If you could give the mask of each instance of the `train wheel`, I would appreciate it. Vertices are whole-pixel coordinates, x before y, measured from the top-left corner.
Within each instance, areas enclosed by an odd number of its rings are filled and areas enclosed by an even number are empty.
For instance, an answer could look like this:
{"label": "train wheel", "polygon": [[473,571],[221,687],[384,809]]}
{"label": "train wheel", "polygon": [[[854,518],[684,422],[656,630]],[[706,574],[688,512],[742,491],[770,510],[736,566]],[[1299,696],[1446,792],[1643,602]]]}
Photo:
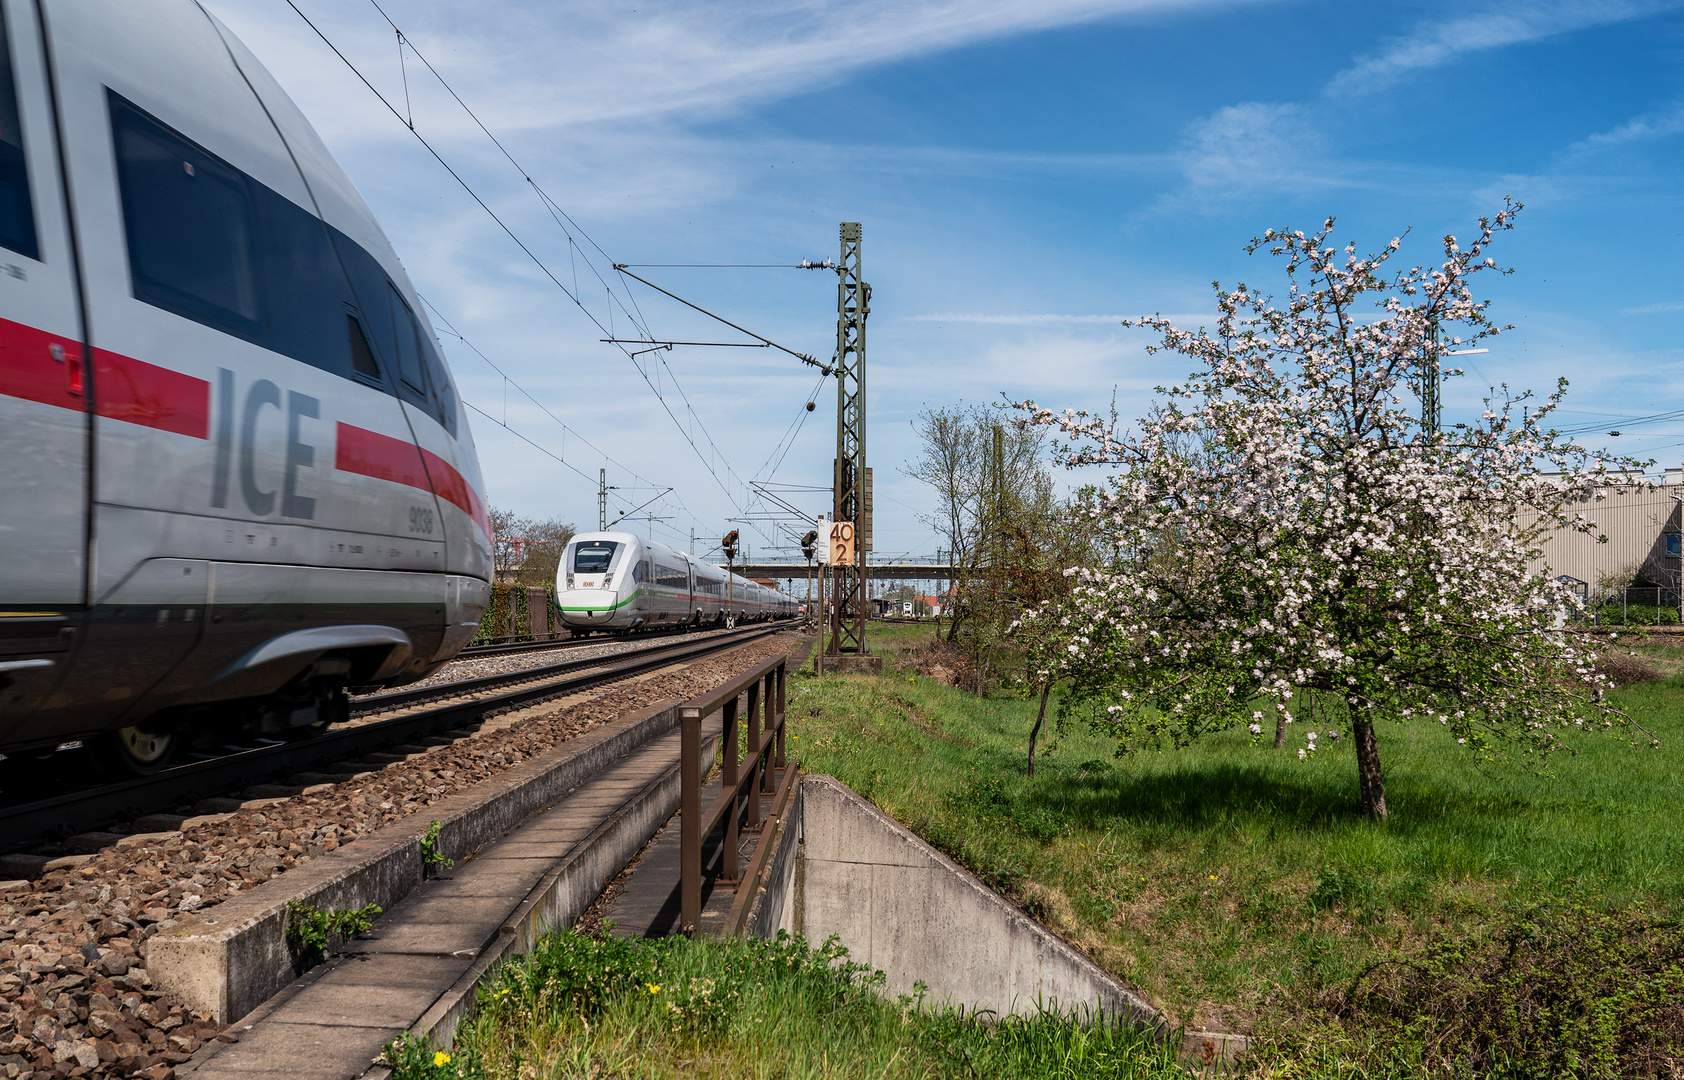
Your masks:
{"label": "train wheel", "polygon": [[107,734],[101,738],[96,748],[99,757],[108,770],[121,775],[145,776],[158,772],[170,763],[178,742],[175,734],[143,731],[138,726],[130,726]]}

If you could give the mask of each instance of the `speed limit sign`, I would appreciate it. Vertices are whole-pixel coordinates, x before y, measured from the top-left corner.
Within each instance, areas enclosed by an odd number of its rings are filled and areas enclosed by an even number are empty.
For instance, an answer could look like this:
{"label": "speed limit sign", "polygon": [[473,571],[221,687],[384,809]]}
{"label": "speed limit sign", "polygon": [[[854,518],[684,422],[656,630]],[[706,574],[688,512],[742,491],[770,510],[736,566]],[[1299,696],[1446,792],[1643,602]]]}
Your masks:
{"label": "speed limit sign", "polygon": [[852,564],[855,559],[855,530],[854,523],[849,521],[836,521],[830,523],[829,538],[829,557],[828,562],[832,565],[843,565]]}

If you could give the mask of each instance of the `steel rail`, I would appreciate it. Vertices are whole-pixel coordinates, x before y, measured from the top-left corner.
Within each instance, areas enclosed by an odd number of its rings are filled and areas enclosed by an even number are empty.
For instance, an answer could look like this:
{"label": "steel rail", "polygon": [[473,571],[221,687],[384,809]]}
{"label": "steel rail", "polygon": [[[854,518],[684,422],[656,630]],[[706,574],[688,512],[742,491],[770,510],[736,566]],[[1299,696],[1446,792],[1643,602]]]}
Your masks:
{"label": "steel rail", "polygon": [[561,649],[604,644],[614,641],[646,639],[695,633],[704,633],[724,627],[700,627],[685,626],[634,631],[623,637],[587,637],[524,641],[471,647],[462,649],[453,659],[462,660],[513,654],[550,649]]}
{"label": "steel rail", "polygon": [[[416,704],[459,697],[466,694],[550,678],[568,672],[612,663],[617,660],[641,656],[653,656],[686,648],[690,642],[653,644],[621,652],[564,661],[537,667],[358,697],[352,700],[352,716],[363,716]],[[757,627],[736,630],[705,640],[745,640],[767,628]]]}
{"label": "steel rail", "polygon": [[427,737],[575,691],[731,648],[780,632],[776,625],[739,637],[714,638],[676,648],[644,651],[627,661],[598,668],[574,676],[381,721],[339,727],[310,740],[257,748],[161,771],[157,774],[0,809],[0,851],[11,851],[51,836],[65,836],[95,829],[116,820],[134,818],[307,769],[318,764],[350,760],[398,744]]}

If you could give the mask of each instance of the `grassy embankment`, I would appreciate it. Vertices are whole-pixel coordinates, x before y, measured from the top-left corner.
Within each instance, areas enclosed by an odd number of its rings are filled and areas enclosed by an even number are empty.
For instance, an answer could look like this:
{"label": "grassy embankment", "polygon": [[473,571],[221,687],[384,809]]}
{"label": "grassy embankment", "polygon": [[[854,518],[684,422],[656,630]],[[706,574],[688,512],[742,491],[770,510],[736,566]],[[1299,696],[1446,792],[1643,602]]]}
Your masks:
{"label": "grassy embankment", "polygon": [[[1380,732],[1391,820],[1372,826],[1358,815],[1355,771],[1348,737],[1300,763],[1301,736],[1280,750],[1238,731],[1212,737],[1192,749],[1114,758],[1113,744],[1073,728],[1046,746],[1032,779],[1025,775],[1025,750],[1035,704],[1007,697],[980,698],[895,669],[897,655],[932,631],[899,627],[875,632],[874,647],[888,659],[884,677],[799,678],[788,704],[795,749],[805,769],[835,775],[1048,923],[1189,1026],[1243,1031],[1306,1019],[1325,990],[1342,988],[1372,960],[1446,930],[1470,930],[1543,898],[1621,907],[1642,903],[1663,919],[1684,913],[1684,834],[1676,820],[1684,795],[1684,685],[1677,677],[1617,691],[1617,702],[1662,742],[1656,750],[1640,737],[1581,736],[1574,756],[1557,755],[1546,779],[1517,768],[1482,768],[1450,739],[1424,727],[1390,727]],[[1680,649],[1657,642],[1638,650],[1676,671]]]}
{"label": "grassy embankment", "polygon": [[1083,1026],[1049,1016],[987,1025],[967,1015],[883,997],[870,973],[841,961],[838,950],[792,942],[664,940],[646,943],[565,933],[544,939],[532,955],[512,961],[480,995],[479,1015],[457,1032],[457,1047],[448,1053],[415,1042],[387,1048],[396,1080],[595,1080],[608,1077],[706,1080],[742,1077],[776,1077],[791,1080],[932,1080],[939,1077],[1018,1080],[1187,1080],[1169,1052],[1142,1032]]}
{"label": "grassy embankment", "polygon": [[[1590,735],[1543,780],[1519,769],[1484,770],[1435,730],[1395,728],[1381,732],[1392,819],[1379,827],[1359,819],[1350,749],[1327,741],[1310,762],[1232,732],[1187,751],[1114,758],[1111,744],[1073,729],[1047,745],[1031,780],[1023,760],[1034,705],[1008,697],[980,698],[894,668],[929,628],[874,629],[874,646],[889,659],[884,677],[796,677],[789,701],[793,752],[808,770],[835,774],[1057,929],[1187,1025],[1259,1032],[1266,1036],[1247,1073],[1282,1080],[1479,1075],[1488,1077],[1672,1075],[1684,990],[1684,933],[1645,918],[1675,919],[1684,907],[1684,841],[1672,820],[1684,786],[1684,649],[1656,642],[1636,651],[1671,678],[1619,691],[1619,701],[1663,746]],[[878,996],[869,979],[795,947],[675,940],[639,947],[563,934],[504,972],[448,1062],[429,1048],[409,1052],[397,1080],[455,1077],[1170,1077],[1187,1075],[1139,1033],[1107,1032],[1052,1018],[996,1026]],[[1626,910],[1612,917],[1570,908],[1538,921],[1523,914],[1543,900]],[[1347,995],[1354,976],[1389,954],[1411,962],[1379,969],[1365,995]]]}

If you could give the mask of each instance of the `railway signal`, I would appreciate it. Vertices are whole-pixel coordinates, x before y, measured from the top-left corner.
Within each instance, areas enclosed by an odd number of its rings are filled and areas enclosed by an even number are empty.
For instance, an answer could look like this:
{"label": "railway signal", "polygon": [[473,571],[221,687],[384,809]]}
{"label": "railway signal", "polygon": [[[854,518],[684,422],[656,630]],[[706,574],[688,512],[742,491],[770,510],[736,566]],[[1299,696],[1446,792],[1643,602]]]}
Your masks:
{"label": "railway signal", "polygon": [[733,604],[735,589],[734,568],[734,559],[737,552],[739,537],[739,530],[731,530],[721,539],[721,548],[728,561],[728,574],[725,586],[726,598],[726,625],[728,629],[735,628]]}
{"label": "railway signal", "polygon": [[804,556],[808,562],[806,616],[808,621],[814,620],[813,599],[812,565],[817,552],[817,544],[819,537],[818,529],[812,529],[800,538],[800,545]]}

